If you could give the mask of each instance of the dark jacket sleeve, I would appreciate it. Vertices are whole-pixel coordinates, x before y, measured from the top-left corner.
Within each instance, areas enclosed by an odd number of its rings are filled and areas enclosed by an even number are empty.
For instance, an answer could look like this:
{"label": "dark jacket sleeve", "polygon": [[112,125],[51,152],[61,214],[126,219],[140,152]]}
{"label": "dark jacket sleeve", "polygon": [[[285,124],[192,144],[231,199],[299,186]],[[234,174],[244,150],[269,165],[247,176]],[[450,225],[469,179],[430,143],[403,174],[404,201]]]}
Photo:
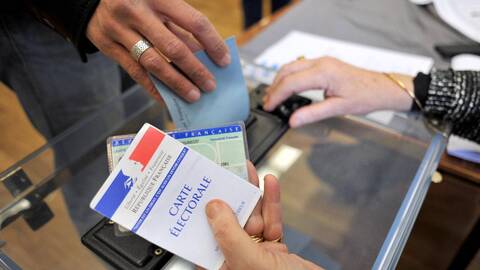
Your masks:
{"label": "dark jacket sleeve", "polygon": [[86,61],[86,54],[97,51],[96,47],[88,40],[85,34],[88,23],[96,8],[100,0],[25,0],[25,4],[29,10],[31,10],[40,20],[59,33],[76,46],[83,61]]}
{"label": "dark jacket sleeve", "polygon": [[437,70],[432,72],[428,79],[419,74],[414,81],[416,95],[419,99],[423,106],[426,117],[450,122],[452,125],[452,133],[470,140],[480,143],[480,71],[464,71],[442,70]]}

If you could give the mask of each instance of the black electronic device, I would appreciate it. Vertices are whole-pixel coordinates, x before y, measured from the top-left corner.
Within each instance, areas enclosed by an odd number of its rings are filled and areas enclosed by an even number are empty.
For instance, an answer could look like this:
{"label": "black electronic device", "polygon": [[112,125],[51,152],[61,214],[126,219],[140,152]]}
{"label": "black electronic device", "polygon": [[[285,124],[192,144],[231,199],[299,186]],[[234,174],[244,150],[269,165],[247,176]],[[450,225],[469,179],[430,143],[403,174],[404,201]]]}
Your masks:
{"label": "black electronic device", "polygon": [[[142,238],[134,234],[119,235],[115,233],[115,227],[113,223],[107,219],[102,219],[82,237],[82,243],[107,262],[117,269],[140,269],[144,270],[161,269],[173,255]],[[289,128],[288,121],[291,114],[297,109],[311,103],[310,99],[295,95],[289,98],[272,112],[265,112],[262,108],[262,101],[265,91],[266,85],[260,85],[250,93],[251,106],[250,115],[245,124],[247,131],[247,136],[250,160],[256,165]]]}
{"label": "black electronic device", "polygon": [[435,45],[434,48],[442,57],[448,59],[460,54],[469,54],[480,55],[480,44],[459,44],[457,45]]}

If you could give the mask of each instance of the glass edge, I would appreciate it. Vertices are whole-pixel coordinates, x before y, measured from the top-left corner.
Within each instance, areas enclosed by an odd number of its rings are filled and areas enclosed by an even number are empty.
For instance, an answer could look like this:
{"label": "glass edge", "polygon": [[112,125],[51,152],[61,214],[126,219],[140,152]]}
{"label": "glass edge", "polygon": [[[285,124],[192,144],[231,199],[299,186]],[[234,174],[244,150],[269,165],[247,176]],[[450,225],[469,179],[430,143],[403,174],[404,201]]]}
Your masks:
{"label": "glass edge", "polygon": [[420,209],[422,205],[431,182],[431,176],[437,167],[443,152],[444,152],[448,138],[437,132],[433,138],[420,165],[418,170],[396,215],[393,223],[382,246],[373,266],[372,269],[395,269],[399,259]]}
{"label": "glass edge", "polygon": [[[10,201],[3,205],[0,205],[0,215],[5,213],[29,195],[36,192],[41,188],[45,188],[48,192],[46,193],[38,194],[42,199],[47,196],[57,188],[60,186],[57,186],[53,189],[47,186],[59,176],[68,166],[73,164],[78,161],[81,157],[75,156],[71,162],[71,164],[62,164],[57,167],[40,180],[36,182],[15,196]],[[0,183],[10,175],[23,168],[25,164],[34,160],[45,151],[45,148],[49,149],[55,144],[67,137],[79,129],[83,129],[85,124],[95,120],[100,112],[101,112],[105,109],[103,108],[77,123],[56,137],[50,142],[47,143],[24,158],[15,163],[4,171],[0,173]],[[110,105],[114,103],[122,102],[139,91],[129,90],[121,95],[122,98],[116,99],[108,103]],[[150,100],[149,102],[130,115],[126,116],[125,122],[142,112],[147,108],[151,106],[154,101]],[[2,224],[0,224],[0,231],[3,229]]]}
{"label": "glass edge", "polygon": [[98,118],[101,113],[116,105],[117,104],[124,102],[124,100],[129,98],[138,92],[137,87],[130,87],[132,88],[111,100],[106,104],[102,108],[83,119],[79,121],[58,135],[50,139],[44,144],[26,156],[11,165],[5,170],[0,172],[0,181],[13,173],[26,164],[37,158],[53,147],[64,139],[70,136],[75,132],[79,130],[84,129],[86,125],[91,122]]}

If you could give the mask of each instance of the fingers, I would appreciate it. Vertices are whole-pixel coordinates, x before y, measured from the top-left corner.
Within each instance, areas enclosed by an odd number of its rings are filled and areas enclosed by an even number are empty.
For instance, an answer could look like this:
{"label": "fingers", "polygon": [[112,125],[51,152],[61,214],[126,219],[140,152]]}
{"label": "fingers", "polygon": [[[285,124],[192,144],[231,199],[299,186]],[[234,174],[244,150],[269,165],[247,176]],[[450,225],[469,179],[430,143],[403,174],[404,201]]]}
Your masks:
{"label": "fingers", "polygon": [[231,269],[249,269],[248,264],[249,261],[256,261],[260,259],[262,255],[262,249],[253,242],[245,231],[240,226],[231,208],[225,203],[219,200],[211,200],[206,207],[206,214],[211,228],[215,238],[225,258],[226,265]]}
{"label": "fingers", "polygon": [[[164,83],[171,89],[172,89],[180,96],[189,102],[196,102],[200,97],[200,90],[191,82],[182,75],[169,64],[163,56],[161,56],[153,47],[146,50],[139,58],[138,63]],[[136,42],[142,38],[139,34],[126,30],[124,30],[121,36],[117,37],[125,47],[129,46],[133,46]]]}
{"label": "fingers", "polygon": [[282,217],[280,195],[280,187],[278,182],[276,178],[272,175],[267,175],[264,179],[264,193],[262,205],[262,214],[264,222],[264,230],[263,234],[265,241],[272,241],[277,240],[282,237],[283,233],[282,222]]}
{"label": "fingers", "polygon": [[[261,237],[264,228],[264,224],[262,216],[262,200],[261,198],[255,207],[244,228],[246,232],[250,235],[260,235]],[[248,160],[247,164],[249,180],[252,184],[258,187],[259,185],[259,179],[255,168],[253,164]]]}
{"label": "fingers", "polygon": [[160,80],[167,86],[188,102],[194,102],[198,100],[201,96],[200,91],[195,85],[188,80],[182,75],[174,68],[157,52],[153,49],[149,49],[140,57],[139,62],[156,77]]}
{"label": "fingers", "polygon": [[[153,14],[146,13],[144,16],[144,21],[136,23],[136,26],[141,34],[154,45],[154,47],[158,50],[176,65],[183,73],[187,77],[196,85],[205,91],[213,91],[216,87],[215,79],[205,66],[197,59],[187,45],[174,34],[165,26],[163,21]],[[183,75],[176,71],[175,71],[178,75],[176,77],[188,81]],[[187,81],[182,84],[187,84]]]}
{"label": "fingers", "polygon": [[310,123],[318,121],[338,115],[342,115],[350,113],[348,104],[343,98],[337,97],[331,97],[320,102],[307,106],[301,108],[296,111],[292,115],[289,120],[289,125],[292,127],[298,127]]}
{"label": "fingers", "polygon": [[113,43],[102,44],[99,49],[102,50],[105,55],[116,60],[119,65],[131,76],[131,78],[143,86],[146,91],[159,102],[163,104],[163,100],[150,79],[145,69],[135,61],[127,51],[120,44]]}
{"label": "fingers", "polygon": [[[133,45],[143,38],[140,34],[114,21],[110,21],[108,25],[110,38],[114,40],[123,46],[123,53],[117,52],[113,56],[111,50],[109,44],[102,44],[105,40],[106,30],[102,32],[91,31],[90,38],[94,40],[99,40],[103,42],[96,42],[97,47],[100,43],[99,49],[106,54],[109,55],[122,65],[131,76],[135,80],[143,85],[149,92],[153,93],[157,92],[153,84],[148,77],[147,72],[150,72],[187,101],[194,102],[200,98],[200,92],[197,86],[196,86],[182,75],[176,70],[153,48],[147,49],[140,57],[138,63],[128,54]],[[122,55],[122,59],[118,59],[119,55]],[[155,94],[159,99],[159,93]],[[124,59],[128,56],[128,60]],[[147,78],[148,82],[144,79]]]}
{"label": "fingers", "polygon": [[272,84],[273,86],[286,76],[299,71],[312,67],[315,63],[313,60],[301,59],[303,60],[297,60],[283,66],[278,72]]}
{"label": "fingers", "polygon": [[[190,102],[196,101],[200,96],[200,89],[207,91],[213,91],[216,87],[215,79],[205,66],[196,58],[192,52],[204,47],[207,52],[217,64],[225,65],[229,63],[228,50],[220,37],[206,17],[181,0],[157,1],[126,1],[102,0],[95,11],[87,27],[87,36],[103,52],[108,54],[109,48],[99,46],[100,43],[117,43],[122,45],[128,54],[132,46],[143,37],[153,44],[157,51],[150,49],[146,51],[139,60],[139,64],[144,67],[144,76],[148,72],[152,73],[180,96]],[[161,58],[164,54],[179,70],[168,64],[166,60]],[[154,87],[151,82],[147,84],[144,77],[144,82],[139,81],[143,86]],[[92,37],[94,32],[102,33],[96,37]]]}
{"label": "fingers", "polygon": [[[147,71],[131,57],[129,53],[122,44],[115,42],[113,38],[105,33],[105,25],[99,17],[102,17],[98,14],[93,17],[88,26],[87,34],[89,39],[94,43],[97,48],[110,58],[114,59],[131,77],[135,81],[143,86],[147,91],[150,94],[159,102],[164,102],[148,76]],[[109,29],[114,29],[109,33],[121,31],[121,26],[116,23],[109,23]]]}
{"label": "fingers", "polygon": [[273,85],[267,90],[268,94],[264,102],[264,109],[267,111],[271,111],[277,106],[293,94],[301,92],[306,90],[317,89],[323,89],[328,88],[327,80],[324,75],[315,68],[310,68],[286,76],[277,83]]}
{"label": "fingers", "polygon": [[181,40],[185,43],[192,52],[194,52],[204,49],[201,45],[194,37],[191,33],[178,26],[174,23],[170,21],[166,21],[165,24],[169,30],[173,33]]}
{"label": "fingers", "polygon": [[257,172],[255,167],[251,161],[249,159],[247,162],[248,177],[250,182],[254,185],[258,187],[259,185],[259,180]]}
{"label": "fingers", "polygon": [[216,63],[221,66],[226,66],[232,61],[227,47],[219,34],[211,23],[208,18],[183,1],[176,0],[174,1],[166,1],[161,10],[173,21],[179,26],[193,34],[195,37],[205,49],[207,53],[212,59]]}

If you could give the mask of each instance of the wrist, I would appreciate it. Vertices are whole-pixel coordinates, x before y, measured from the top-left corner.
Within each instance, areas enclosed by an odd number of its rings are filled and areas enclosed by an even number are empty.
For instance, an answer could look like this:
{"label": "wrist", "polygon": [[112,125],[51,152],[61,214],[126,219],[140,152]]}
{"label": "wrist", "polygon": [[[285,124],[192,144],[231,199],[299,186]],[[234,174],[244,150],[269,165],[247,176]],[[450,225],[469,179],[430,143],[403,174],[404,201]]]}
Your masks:
{"label": "wrist", "polygon": [[410,76],[400,74],[392,73],[385,73],[379,75],[384,77],[383,81],[385,82],[384,87],[389,96],[386,100],[386,109],[398,111],[410,111],[415,101],[414,92],[414,87],[413,78]]}

